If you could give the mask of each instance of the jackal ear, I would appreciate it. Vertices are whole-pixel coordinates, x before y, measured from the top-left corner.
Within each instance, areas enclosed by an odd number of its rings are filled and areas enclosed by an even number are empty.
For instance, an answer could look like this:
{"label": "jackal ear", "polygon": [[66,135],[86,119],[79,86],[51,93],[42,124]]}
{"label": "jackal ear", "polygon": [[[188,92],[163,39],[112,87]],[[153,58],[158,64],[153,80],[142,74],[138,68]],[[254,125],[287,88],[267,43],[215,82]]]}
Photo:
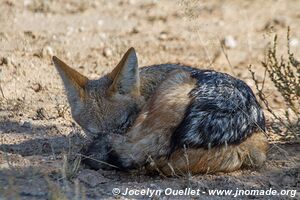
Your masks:
{"label": "jackal ear", "polygon": [[109,76],[113,81],[113,82],[109,89],[109,92],[113,94],[116,93],[122,94],[126,94],[138,96],[140,95],[140,84],[138,67],[138,63],[136,53],[133,47],[131,47],[124,55],[121,60],[111,73],[110,72]]}
{"label": "jackal ear", "polygon": [[54,56],[53,56],[52,60],[62,79],[66,90],[67,92],[69,102],[71,106],[71,108],[76,101],[77,103],[79,99],[80,100],[84,99],[85,95],[85,93],[84,88],[88,81],[88,78],[78,72],[70,67],[65,63],[58,58]]}

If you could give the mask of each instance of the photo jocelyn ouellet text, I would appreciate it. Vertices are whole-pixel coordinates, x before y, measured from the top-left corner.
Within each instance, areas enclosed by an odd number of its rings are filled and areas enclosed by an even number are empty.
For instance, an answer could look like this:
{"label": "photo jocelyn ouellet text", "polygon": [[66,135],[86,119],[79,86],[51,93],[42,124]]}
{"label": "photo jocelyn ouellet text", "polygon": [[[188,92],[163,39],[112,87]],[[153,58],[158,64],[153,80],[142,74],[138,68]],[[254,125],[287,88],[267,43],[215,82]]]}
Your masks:
{"label": "photo jocelyn ouellet text", "polygon": [[203,195],[214,196],[230,196],[234,197],[245,196],[287,196],[292,197],[292,198],[296,196],[297,192],[296,190],[283,189],[279,191],[272,188],[266,189],[265,190],[261,189],[242,189],[236,188],[235,190],[227,189],[209,189],[205,191],[204,190],[188,188],[182,189],[174,189],[170,188],[162,189],[153,189],[149,188],[143,189],[134,189],[126,188],[122,190],[118,188],[113,188],[112,190],[112,194],[116,196],[116,195],[129,196],[138,196],[151,197],[149,198],[156,196],[199,196]]}

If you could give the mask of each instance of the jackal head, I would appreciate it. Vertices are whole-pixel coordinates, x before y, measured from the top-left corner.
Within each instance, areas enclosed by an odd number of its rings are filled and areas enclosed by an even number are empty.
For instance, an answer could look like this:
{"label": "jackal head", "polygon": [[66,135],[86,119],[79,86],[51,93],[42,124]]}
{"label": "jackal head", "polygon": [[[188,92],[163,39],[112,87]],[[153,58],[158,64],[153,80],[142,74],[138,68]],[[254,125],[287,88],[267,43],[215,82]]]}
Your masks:
{"label": "jackal head", "polygon": [[86,77],[70,67],[58,58],[54,56],[53,59],[54,64],[60,75],[64,84],[71,110],[72,116],[77,123],[86,131],[93,134],[106,133],[123,133],[130,125],[143,104],[144,100],[140,93],[140,83],[137,58],[134,48],[130,48],[124,55],[123,57],[116,67],[108,74],[97,80],[90,80]]}

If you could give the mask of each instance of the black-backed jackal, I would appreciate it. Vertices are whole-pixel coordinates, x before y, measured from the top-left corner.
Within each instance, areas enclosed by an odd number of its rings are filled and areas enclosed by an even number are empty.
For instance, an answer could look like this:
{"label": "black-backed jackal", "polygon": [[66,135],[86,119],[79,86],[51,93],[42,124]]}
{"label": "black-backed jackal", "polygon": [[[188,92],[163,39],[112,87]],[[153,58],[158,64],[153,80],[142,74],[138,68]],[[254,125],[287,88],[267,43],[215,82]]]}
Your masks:
{"label": "black-backed jackal", "polygon": [[185,172],[198,173],[217,172],[221,171],[226,172],[234,171],[244,166],[260,167],[266,159],[266,153],[268,146],[267,140],[263,133],[265,128],[265,121],[263,112],[252,91],[244,82],[227,74],[209,70],[202,70],[186,66],[174,64],[163,64],[139,68],[135,50],[130,48],[113,71],[97,80],[90,80],[73,69],[54,56],[53,61],[64,83],[73,118],[87,133],[94,135],[94,142],[87,147],[86,155],[91,158],[84,161],[94,169],[105,167],[103,163],[95,160],[102,161],[126,170],[142,166],[147,166],[149,170],[155,168],[168,175],[187,173]]}

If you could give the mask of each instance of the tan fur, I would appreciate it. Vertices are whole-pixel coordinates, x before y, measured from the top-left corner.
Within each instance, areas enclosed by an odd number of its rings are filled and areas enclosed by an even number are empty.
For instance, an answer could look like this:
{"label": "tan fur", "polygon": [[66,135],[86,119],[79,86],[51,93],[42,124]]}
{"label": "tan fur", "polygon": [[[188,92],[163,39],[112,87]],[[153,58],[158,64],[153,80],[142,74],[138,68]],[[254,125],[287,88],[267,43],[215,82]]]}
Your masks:
{"label": "tan fur", "polygon": [[257,132],[259,133],[255,133],[239,145],[234,145],[215,147],[209,150],[200,148],[201,149],[186,149],[178,150],[171,156],[170,160],[162,159],[156,160],[156,167],[160,169],[164,174],[169,175],[173,175],[174,172],[179,175],[183,175],[189,172],[193,174],[198,173],[228,172],[231,172],[241,168],[242,167],[259,167],[263,164],[266,159],[266,155],[268,147],[267,139],[262,132]]}
{"label": "tan fur", "polygon": [[[116,151],[125,162],[129,162],[133,161],[138,164],[143,162],[149,157],[147,156],[154,157],[164,156],[168,153],[170,137],[175,128],[183,118],[185,110],[189,103],[188,93],[195,87],[195,80],[191,78],[187,72],[179,71],[174,71],[160,86],[157,91],[144,108],[133,126],[126,135],[126,138],[118,139],[118,135],[114,140],[114,148]],[[127,161],[128,157],[132,159]]]}
{"label": "tan fur", "polygon": [[133,162],[142,165],[150,156],[155,165],[154,168],[149,167],[150,171],[158,169],[167,175],[172,175],[174,172],[180,176],[188,172],[194,173],[230,172],[238,169],[243,166],[258,167],[262,165],[266,159],[266,154],[268,147],[268,143],[266,138],[262,132],[255,133],[239,145],[232,145],[216,147],[208,150],[202,148],[196,149],[181,149],[172,154],[168,161],[165,156],[168,152],[170,138],[173,130],[182,119],[185,110],[188,104],[188,94],[193,88],[195,83],[193,79],[189,78],[185,72],[181,73],[176,72],[166,80],[159,88],[155,95],[144,108],[131,129],[121,140],[119,135],[114,138],[114,148],[123,160],[123,162]]}

